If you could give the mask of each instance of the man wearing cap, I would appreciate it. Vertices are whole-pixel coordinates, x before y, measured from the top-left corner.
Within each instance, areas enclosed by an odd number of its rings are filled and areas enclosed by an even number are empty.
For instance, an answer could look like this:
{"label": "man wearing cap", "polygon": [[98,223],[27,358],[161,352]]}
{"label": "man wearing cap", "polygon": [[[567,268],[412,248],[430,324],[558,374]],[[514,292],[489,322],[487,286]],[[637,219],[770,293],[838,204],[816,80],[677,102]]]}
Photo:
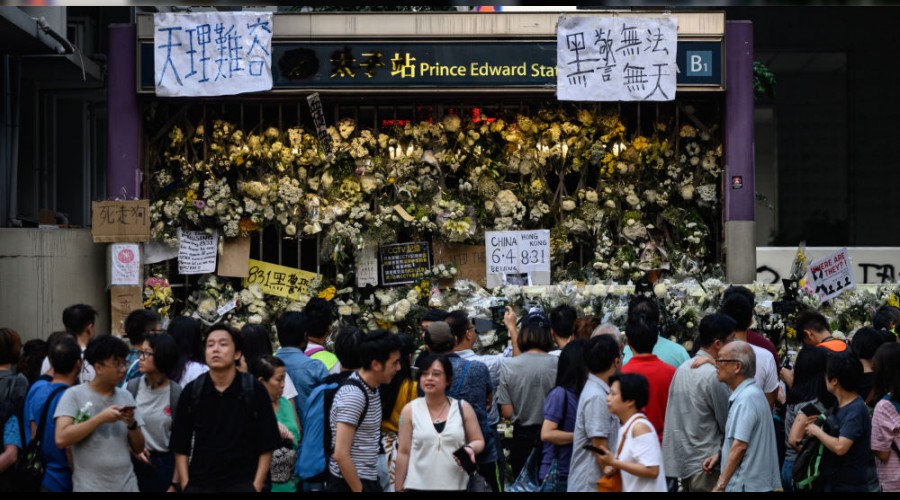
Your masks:
{"label": "man wearing cap", "polygon": [[[493,443],[488,420],[488,409],[491,407],[494,389],[487,366],[480,361],[463,359],[453,351],[459,339],[453,334],[449,325],[444,321],[433,321],[426,327],[425,343],[431,353],[447,355],[453,369],[453,377],[447,389],[447,395],[467,402],[474,408],[485,442],[485,448],[477,457],[479,472],[487,481],[494,492],[502,491],[499,470],[497,463],[497,446]],[[424,396],[419,387],[419,395]]]}
{"label": "man wearing cap", "polygon": [[447,311],[440,309],[429,309],[422,318],[420,323],[421,329],[421,340],[425,344],[419,351],[413,364],[417,369],[420,369],[420,361],[430,352],[426,340],[426,331],[429,324],[438,321],[443,321],[447,315]]}

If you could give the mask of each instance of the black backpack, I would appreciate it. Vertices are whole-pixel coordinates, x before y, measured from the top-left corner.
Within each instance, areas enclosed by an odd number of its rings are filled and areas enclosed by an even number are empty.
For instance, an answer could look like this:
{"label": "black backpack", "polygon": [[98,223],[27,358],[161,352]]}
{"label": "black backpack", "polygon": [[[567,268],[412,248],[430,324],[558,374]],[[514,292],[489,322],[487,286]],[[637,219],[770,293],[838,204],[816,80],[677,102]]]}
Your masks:
{"label": "black backpack", "polygon": [[[800,491],[818,492],[823,490],[825,478],[822,474],[821,467],[823,458],[826,451],[823,443],[813,436],[806,436],[802,442],[801,449],[796,458],[792,470],[792,478],[795,490]],[[820,414],[816,423],[830,436],[834,430],[833,413],[830,409],[824,416]]]}
{"label": "black backpack", "polygon": [[[0,379],[0,433],[12,416],[17,418],[21,442],[25,443],[24,402],[27,393],[28,383],[24,376],[13,372],[5,372]],[[17,476],[14,463],[7,470],[0,474],[0,491],[18,491]]]}
{"label": "black backpack", "polygon": [[35,436],[25,447],[15,466],[15,481],[14,490],[24,492],[39,492],[45,473],[45,466],[42,451],[43,441],[51,404],[60,393],[69,387],[61,386],[51,391],[41,410],[40,418]]}

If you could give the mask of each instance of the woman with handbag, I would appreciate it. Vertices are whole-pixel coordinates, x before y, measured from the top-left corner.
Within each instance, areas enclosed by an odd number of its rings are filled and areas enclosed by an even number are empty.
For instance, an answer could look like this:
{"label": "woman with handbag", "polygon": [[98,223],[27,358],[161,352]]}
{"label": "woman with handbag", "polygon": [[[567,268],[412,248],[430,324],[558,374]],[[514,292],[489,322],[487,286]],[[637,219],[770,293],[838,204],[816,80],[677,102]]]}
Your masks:
{"label": "woman with handbag", "polygon": [[563,348],[559,358],[556,381],[556,385],[548,394],[544,407],[544,419],[541,431],[541,439],[543,443],[543,454],[538,476],[542,482],[541,491],[567,492],[567,483],[573,449],[572,447],[579,397],[587,379],[587,367],[583,354],[585,342],[581,340],[573,340]]}
{"label": "woman with handbag", "polygon": [[470,481],[469,475],[477,469],[474,457],[483,450],[485,444],[475,412],[467,402],[447,397],[446,392],[452,378],[452,364],[445,355],[429,354],[422,360],[418,383],[425,395],[406,404],[400,415],[399,446],[395,471],[396,491],[414,490],[447,491],[465,491]]}
{"label": "woman with handbag", "polygon": [[667,487],[662,461],[662,453],[655,429],[650,421],[638,410],[647,404],[649,397],[649,384],[646,378],[639,374],[621,374],[610,378],[610,392],[607,398],[607,402],[610,412],[618,417],[622,425],[619,432],[619,444],[615,456],[606,448],[602,446],[599,460],[605,465],[605,477],[598,481],[598,489],[604,491],[609,483],[616,483],[615,476],[620,474],[621,492],[667,492]]}
{"label": "woman with handbag", "polygon": [[264,355],[253,361],[250,367],[252,375],[260,381],[266,389],[272,402],[273,409],[276,417],[279,433],[282,440],[282,446],[273,451],[269,474],[272,492],[296,492],[298,480],[294,475],[294,470],[297,456],[296,451],[300,436],[299,420],[294,405],[288,400],[283,397],[286,375],[285,363],[280,359],[271,355]]}

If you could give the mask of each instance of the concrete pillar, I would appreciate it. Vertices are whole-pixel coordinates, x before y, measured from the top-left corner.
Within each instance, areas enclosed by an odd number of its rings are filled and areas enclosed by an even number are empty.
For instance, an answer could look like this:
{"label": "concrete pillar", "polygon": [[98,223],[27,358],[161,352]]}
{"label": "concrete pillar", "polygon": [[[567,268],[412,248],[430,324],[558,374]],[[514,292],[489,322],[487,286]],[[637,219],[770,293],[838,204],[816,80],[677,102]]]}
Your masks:
{"label": "concrete pillar", "polygon": [[725,31],[725,66],[726,70],[725,121],[725,163],[724,176],[725,248],[726,278],[733,283],[752,283],[756,276],[755,242],[754,237],[755,209],[754,152],[753,46],[753,26],[751,21],[727,21]]}
{"label": "concrete pillar", "polygon": [[141,196],[141,116],[137,100],[136,85],[136,26],[132,24],[114,24],[109,27],[108,115],[108,152],[107,197],[111,199],[118,198],[133,198]]}

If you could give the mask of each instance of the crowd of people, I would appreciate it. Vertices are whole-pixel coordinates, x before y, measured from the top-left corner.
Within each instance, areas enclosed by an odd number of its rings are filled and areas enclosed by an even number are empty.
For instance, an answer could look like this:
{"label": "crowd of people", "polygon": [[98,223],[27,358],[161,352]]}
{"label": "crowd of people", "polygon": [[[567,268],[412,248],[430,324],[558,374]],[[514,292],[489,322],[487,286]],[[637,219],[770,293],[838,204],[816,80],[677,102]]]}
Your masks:
{"label": "crowd of people", "polygon": [[[125,321],[126,338],[95,334],[96,311],[86,304],[72,305],[62,313],[65,330],[23,345],[17,331],[0,327],[0,492],[20,489],[26,450],[36,449],[43,465],[40,491],[218,492],[223,491],[555,491],[698,492],[725,491],[900,491],[900,344],[894,331],[900,320],[900,309],[886,306],[875,312],[872,325],[856,331],[849,343],[831,336],[827,319],[814,310],[799,311],[793,324],[803,345],[795,359],[753,330],[753,293],[737,285],[726,290],[719,311],[702,318],[693,354],[665,336],[657,303],[639,294],[630,301],[624,334],[593,317],[579,317],[570,305],[526,312],[521,318],[509,307],[503,319],[512,345],[501,354],[477,354],[475,324],[464,311],[428,310],[417,333],[363,332],[351,326],[332,333],[332,304],[316,297],[301,311],[284,313],[276,323],[277,351],[266,328],[252,324],[238,330],[224,322],[206,327],[193,318],[179,316],[162,329],[161,318],[150,310],[134,311]],[[822,457],[814,473],[796,473],[817,446]]]}

